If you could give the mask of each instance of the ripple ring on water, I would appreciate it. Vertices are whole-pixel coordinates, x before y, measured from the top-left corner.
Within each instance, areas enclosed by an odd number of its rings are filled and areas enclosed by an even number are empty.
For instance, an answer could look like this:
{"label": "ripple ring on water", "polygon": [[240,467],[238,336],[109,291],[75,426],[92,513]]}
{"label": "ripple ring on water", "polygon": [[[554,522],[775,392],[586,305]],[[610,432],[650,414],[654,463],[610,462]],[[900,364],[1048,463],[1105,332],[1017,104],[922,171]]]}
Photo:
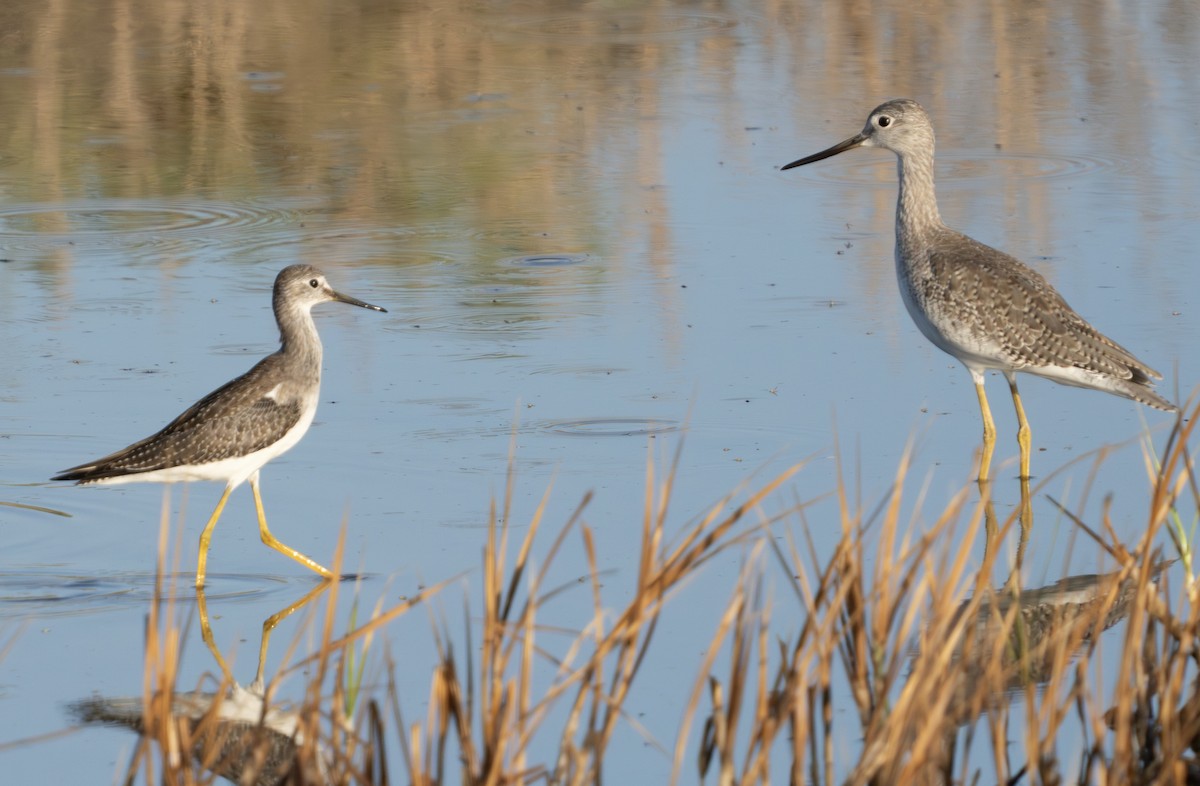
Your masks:
{"label": "ripple ring on water", "polygon": [[97,235],[193,232],[295,220],[295,212],[252,205],[239,205],[226,203],[165,201],[146,203],[129,200],[88,200],[50,204],[9,205],[0,207],[0,236],[76,237]]}
{"label": "ripple ring on water", "polygon": [[608,417],[599,418],[571,419],[548,421],[539,427],[543,430],[557,434],[588,437],[618,437],[655,435],[675,432],[680,429],[680,422],[671,419],[632,417],[626,418]]}

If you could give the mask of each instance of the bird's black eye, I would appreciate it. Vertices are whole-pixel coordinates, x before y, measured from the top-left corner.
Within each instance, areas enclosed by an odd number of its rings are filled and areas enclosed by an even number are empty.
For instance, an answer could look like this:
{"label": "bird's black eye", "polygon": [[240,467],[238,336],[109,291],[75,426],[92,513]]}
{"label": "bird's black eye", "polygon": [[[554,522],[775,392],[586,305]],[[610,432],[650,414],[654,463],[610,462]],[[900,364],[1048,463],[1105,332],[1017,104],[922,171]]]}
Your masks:
{"label": "bird's black eye", "polygon": [[891,125],[892,121],[892,117],[885,115],[881,115],[877,120],[877,125],[882,128],[885,128]]}
{"label": "bird's black eye", "polygon": [[309,285],[313,288],[318,288],[319,284],[318,280],[314,278],[309,281]]}

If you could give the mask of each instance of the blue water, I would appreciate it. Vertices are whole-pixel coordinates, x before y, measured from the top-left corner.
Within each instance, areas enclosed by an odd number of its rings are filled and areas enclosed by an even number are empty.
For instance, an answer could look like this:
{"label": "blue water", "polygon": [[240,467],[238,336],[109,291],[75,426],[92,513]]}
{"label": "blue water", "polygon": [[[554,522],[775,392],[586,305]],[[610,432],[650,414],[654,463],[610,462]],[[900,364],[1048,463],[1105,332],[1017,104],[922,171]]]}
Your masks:
{"label": "blue water", "polygon": [[[53,473],[140,439],[277,346],[268,293],[276,271],[296,261],[322,266],[336,288],[388,309],[386,316],[330,304],[316,310],[326,354],[320,411],[304,442],[263,470],[263,501],[276,536],[324,562],[346,525],[346,570],[368,576],[360,591],[367,606],[461,574],[442,604],[457,616],[465,593],[479,613],[481,555],[492,501],[503,496],[510,457],[517,472],[512,515],[519,536],[548,491],[542,549],[588,491],[586,514],[614,608],[633,581],[648,459],[663,473],[681,443],[670,530],[800,461],[806,466],[753,517],[778,515],[801,502],[818,551],[839,534],[833,490],[840,472],[865,510],[884,498],[906,450],[913,450],[905,514],[919,530],[970,480],[981,428],[969,374],[921,338],[898,301],[891,256],[895,179],[890,153],[865,149],[785,174],[777,166],[853,135],[880,100],[907,95],[924,102],[939,134],[941,208],[947,223],[1031,262],[1095,325],[1164,373],[1163,393],[1183,398],[1196,382],[1197,201],[1195,11],[1162,3],[1084,32],[1074,16],[1090,3],[1066,3],[1011,42],[968,15],[932,31],[933,55],[912,57],[926,17],[898,3],[865,20],[866,41],[838,10],[813,2],[778,12],[734,2],[709,12],[682,5],[643,11],[531,4],[512,11],[344,7],[259,28],[249,51],[217,36],[211,83],[224,89],[217,108],[196,108],[169,86],[194,71],[182,26],[137,27],[130,70],[135,98],[117,94],[67,48],[0,53],[0,128],[8,139],[0,166],[0,345],[7,378],[0,402],[0,500],[68,512],[70,518],[0,506],[0,643],[0,742],[53,732],[68,724],[62,704],[91,694],[138,695],[143,619],[163,505],[176,528],[179,571],[194,570],[197,534],[221,491],[213,484],[174,489],[166,504],[161,487],[75,488],[46,482]],[[1145,525],[1147,481],[1139,438],[1161,446],[1171,418],[1120,399],[1031,379],[1022,383],[1041,491],[1035,500],[1029,584],[1109,567],[1045,495],[1094,522],[1110,493],[1114,527],[1132,542]],[[248,488],[231,497],[209,553],[218,643],[235,651],[238,679],[251,679],[261,621],[308,590],[310,574],[259,543]],[[629,707],[667,748],[744,552],[736,550],[689,585]],[[3,753],[6,769],[69,781],[110,781],[133,742],[119,731],[91,730]],[[401,695],[423,715],[433,646],[423,612],[388,632],[405,661]],[[1015,422],[1002,379],[989,382],[999,432],[996,495],[1002,516],[1017,503]],[[671,761],[625,729],[607,775],[666,778]],[[9,11],[12,30],[71,29],[75,17],[29,4]],[[574,537],[554,563],[557,582],[586,575],[585,552]],[[195,639],[181,666],[186,688],[217,667]],[[547,613],[575,624],[591,612],[584,584]],[[794,634],[801,613],[777,583],[779,635]],[[444,62],[421,52],[441,35],[457,35]],[[302,626],[294,617],[276,634],[285,642]],[[279,665],[288,647],[275,644],[268,667]],[[774,526],[799,532],[798,515]]]}

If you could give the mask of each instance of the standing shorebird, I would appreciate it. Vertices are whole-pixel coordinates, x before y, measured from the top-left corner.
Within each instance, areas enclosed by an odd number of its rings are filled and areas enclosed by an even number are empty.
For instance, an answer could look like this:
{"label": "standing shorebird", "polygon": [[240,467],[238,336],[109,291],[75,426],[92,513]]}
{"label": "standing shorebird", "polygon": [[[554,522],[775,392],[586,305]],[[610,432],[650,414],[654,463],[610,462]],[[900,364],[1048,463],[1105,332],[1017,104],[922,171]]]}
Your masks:
{"label": "standing shorebird", "polygon": [[984,389],[985,370],[1001,370],[1009,384],[1019,425],[1020,477],[1029,478],[1031,434],[1016,385],[1015,372],[1031,373],[1064,384],[1109,392],[1168,412],[1178,408],[1153,391],[1153,382],[1162,376],[1087,323],[1040,274],[1017,259],[947,227],[940,218],[934,187],[934,131],[925,110],[915,101],[899,98],[873,109],[861,133],[823,151],[784,165],[784,170],[819,161],[857,147],[882,147],[897,154],[899,193],[897,202],[895,262],[902,299],[917,327],[934,345],[963,362],[974,380],[984,427],[980,480],[987,480],[995,439],[995,429]]}
{"label": "standing shorebird", "polygon": [[280,332],[281,349],[258,362],[252,369],[204,397],[159,432],[103,458],[63,471],[51,480],[75,481],[79,484],[113,484],[133,482],[225,481],[226,486],[200,537],[196,587],[204,585],[207,553],[212,532],[232,490],[248,479],[252,488],[262,542],[329,579],[333,574],[312,559],[280,542],[268,531],[258,484],[260,468],[295,445],[309,428],[317,409],[322,361],[322,345],[310,312],[314,305],[332,300],[382,312],[387,310],[332,290],[321,271],[309,265],[292,265],[280,271],[273,286],[273,309]]}

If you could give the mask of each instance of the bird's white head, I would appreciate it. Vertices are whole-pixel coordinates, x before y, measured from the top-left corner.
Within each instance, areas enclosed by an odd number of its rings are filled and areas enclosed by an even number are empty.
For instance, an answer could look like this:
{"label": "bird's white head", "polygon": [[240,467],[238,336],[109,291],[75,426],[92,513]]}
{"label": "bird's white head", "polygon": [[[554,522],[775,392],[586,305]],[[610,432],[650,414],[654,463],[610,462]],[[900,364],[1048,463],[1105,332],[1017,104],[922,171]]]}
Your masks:
{"label": "bird's white head", "polygon": [[896,99],[883,104],[872,111],[860,135],[865,137],[862,146],[884,148],[902,155],[919,150],[932,150],[934,143],[933,128],[925,111],[919,103],[910,99]]}
{"label": "bird's white head", "polygon": [[874,108],[860,133],[828,149],[790,163],[781,168],[785,170],[822,160],[857,147],[879,147],[893,151],[902,158],[915,154],[923,154],[932,158],[934,146],[934,133],[929,118],[920,104],[910,99],[894,99]]}
{"label": "bird's white head", "polygon": [[274,284],[273,299],[276,313],[297,308],[306,312],[319,303],[334,301],[341,302],[386,313],[384,308],[370,304],[334,290],[329,284],[324,273],[311,265],[298,264],[284,268],[277,276]]}

